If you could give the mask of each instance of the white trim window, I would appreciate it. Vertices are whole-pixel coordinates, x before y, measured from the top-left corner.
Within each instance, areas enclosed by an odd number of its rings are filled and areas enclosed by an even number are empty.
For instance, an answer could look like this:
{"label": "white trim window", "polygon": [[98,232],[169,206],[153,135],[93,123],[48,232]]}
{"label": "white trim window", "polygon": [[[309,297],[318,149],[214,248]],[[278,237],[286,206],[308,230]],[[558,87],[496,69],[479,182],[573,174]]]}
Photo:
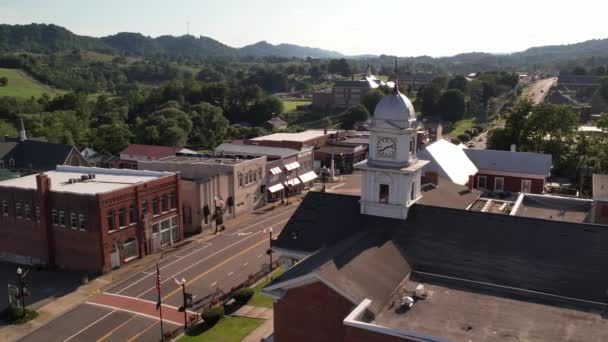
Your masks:
{"label": "white trim window", "polygon": [[20,202],[16,202],[16,216],[17,218],[21,218],[22,216],[22,212],[21,208],[22,210],[21,204]]}
{"label": "white trim window", "polygon": [[73,229],[77,229],[78,227],[77,214],[73,212],[71,212],[70,215],[70,227]]}
{"label": "white trim window", "polygon": [[477,188],[480,189],[486,189],[487,185],[487,180],[486,176],[483,176],[481,175],[477,177]]}
{"label": "white trim window", "polygon": [[4,216],[8,216],[9,214],[9,205],[7,201],[3,200],[2,203],[2,211]]}
{"label": "white trim window", "polygon": [[521,192],[525,193],[529,193],[531,192],[532,182],[530,179],[525,179],[521,181]]}
{"label": "white trim window", "polygon": [[31,220],[31,211],[30,206],[29,204],[25,204],[24,207],[24,216],[26,220]]}
{"label": "white trim window", "polygon": [[80,214],[78,215],[79,225],[79,229],[83,231],[87,230],[86,229],[85,222],[85,216],[84,214]]}
{"label": "white trim window", "polygon": [[66,223],[65,212],[64,210],[60,210],[59,213],[59,225],[63,227],[65,227]]}
{"label": "white trim window", "polygon": [[502,177],[495,177],[494,180],[494,191],[499,192],[503,192],[504,190],[504,178]]}

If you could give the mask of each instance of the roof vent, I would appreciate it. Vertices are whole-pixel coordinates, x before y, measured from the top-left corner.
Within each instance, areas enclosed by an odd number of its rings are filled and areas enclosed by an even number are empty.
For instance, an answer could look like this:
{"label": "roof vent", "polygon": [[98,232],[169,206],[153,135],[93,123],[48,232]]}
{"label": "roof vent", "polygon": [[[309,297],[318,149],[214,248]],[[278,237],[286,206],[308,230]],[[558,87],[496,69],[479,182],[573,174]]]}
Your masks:
{"label": "roof vent", "polygon": [[400,304],[402,308],[407,308],[407,309],[411,308],[414,304],[414,298],[413,298],[410,296],[404,296],[403,298],[402,296],[401,302]]}

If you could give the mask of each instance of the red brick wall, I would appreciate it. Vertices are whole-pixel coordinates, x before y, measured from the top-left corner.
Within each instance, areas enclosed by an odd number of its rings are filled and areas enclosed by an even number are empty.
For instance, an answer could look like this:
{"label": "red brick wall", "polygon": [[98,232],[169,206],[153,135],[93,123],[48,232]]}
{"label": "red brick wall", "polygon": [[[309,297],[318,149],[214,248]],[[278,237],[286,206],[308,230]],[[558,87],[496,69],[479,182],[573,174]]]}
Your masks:
{"label": "red brick wall", "polygon": [[343,321],[355,307],[352,303],[322,283],[318,282],[289,290],[282,299],[274,303],[274,342],[308,342],[312,341],[319,342],[329,342],[344,341],[345,334]]}
{"label": "red brick wall", "polygon": [[35,207],[40,205],[39,201],[36,195],[35,191],[23,189],[4,188],[0,188],[0,210],[1,210],[2,201],[7,201],[9,210],[8,216],[5,216],[0,212],[0,251],[23,256],[29,256],[40,260],[46,263],[49,263],[49,257],[47,241],[47,234],[43,220],[44,218],[39,222],[16,217],[16,209],[15,202],[32,205],[32,215],[35,215]]}
{"label": "red brick wall", "polygon": [[532,181],[531,189],[531,193],[535,193],[539,194],[544,192],[544,181],[541,179],[534,179],[523,177],[516,177],[502,176],[489,174],[477,173],[473,178],[473,188],[477,188],[479,176],[486,176],[486,186],[487,190],[494,191],[494,182],[495,177],[500,177],[504,178],[504,191],[516,192],[520,192],[521,188],[522,180],[527,179]]}
{"label": "red brick wall", "polygon": [[608,224],[608,202],[595,201],[594,206],[595,204],[594,213],[594,223],[599,224]]}

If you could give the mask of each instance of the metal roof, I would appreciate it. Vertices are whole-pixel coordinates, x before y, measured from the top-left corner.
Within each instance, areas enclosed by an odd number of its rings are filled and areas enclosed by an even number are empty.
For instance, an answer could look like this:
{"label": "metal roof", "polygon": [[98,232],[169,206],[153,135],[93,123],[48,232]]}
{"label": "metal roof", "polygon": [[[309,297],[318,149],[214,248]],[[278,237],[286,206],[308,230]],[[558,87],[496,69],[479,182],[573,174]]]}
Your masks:
{"label": "metal roof", "polygon": [[483,170],[507,172],[525,174],[530,174],[542,176],[546,176],[550,175],[552,164],[552,156],[549,154],[526,152],[519,152],[496,150],[466,149],[462,149],[465,153],[480,171]]}

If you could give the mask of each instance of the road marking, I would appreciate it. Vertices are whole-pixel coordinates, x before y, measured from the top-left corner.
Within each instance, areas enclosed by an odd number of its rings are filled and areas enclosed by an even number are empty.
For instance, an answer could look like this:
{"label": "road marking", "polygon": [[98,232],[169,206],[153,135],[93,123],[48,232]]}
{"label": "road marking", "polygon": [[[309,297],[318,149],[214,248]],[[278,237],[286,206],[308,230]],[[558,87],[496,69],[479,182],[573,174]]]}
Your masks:
{"label": "road marking", "polygon": [[346,184],[347,183],[341,183],[337,185],[330,188],[331,189],[335,189],[342,186]]}
{"label": "road marking", "polygon": [[104,319],[115,312],[116,312],[116,310],[112,310],[112,311],[103,316],[97,320],[90,324],[73,335],[64,340],[64,342],[66,342],[72,339],[83,332]]}
{"label": "road marking", "polygon": [[234,272],[232,271],[228,273],[227,276],[230,276],[234,274]]}
{"label": "road marking", "polygon": [[[186,283],[187,285],[193,283],[207,274],[215,270],[225,264],[240,256],[245,253],[255,248],[264,243],[268,243],[266,239],[263,239],[251,246],[227,259],[202,273]],[[179,291],[181,291],[181,288],[177,288],[162,299],[165,300],[177,293]]]}
{"label": "road marking", "polygon": [[245,267],[250,263],[246,262],[242,265]]}
{"label": "road marking", "polygon": [[[155,301],[145,299],[132,297],[125,295],[117,294],[108,292],[104,292],[103,295],[121,297],[126,299],[144,302],[150,303],[155,305],[158,303]],[[166,307],[171,308],[177,310],[178,308],[177,306],[173,306],[168,304],[163,304],[163,307]],[[86,303],[95,303],[89,301]],[[93,300],[95,299],[94,297]]]}
{"label": "road marking", "polygon": [[[176,273],[167,277],[165,280],[161,281],[161,283],[164,283],[170,280],[183,272],[192,268],[212,257],[238,244],[252,237],[261,232],[256,232],[251,235],[244,238],[222,249],[217,251],[202,259],[195,263],[194,263],[187,267],[182,269]],[[140,294],[136,296],[138,298],[142,296],[151,290],[152,290],[156,287],[151,287]],[[266,240],[261,240],[264,241]]]}
{"label": "road marking", "polygon": [[[115,307],[110,305],[91,302],[85,302],[85,304],[86,304],[99,307],[108,309],[112,309],[115,311],[121,311],[148,318],[156,320],[160,320],[159,317],[154,316],[152,315],[146,314],[131,310],[128,309]],[[183,322],[181,323],[170,320],[166,318],[163,318],[163,321],[169,322],[169,323],[180,326]],[[190,312],[188,313],[194,313],[192,312],[188,311]],[[163,306],[165,306],[164,303]]]}
{"label": "road marking", "polygon": [[262,256],[262,254],[260,254],[256,257],[259,258],[263,257]]}
{"label": "road marking", "polygon": [[217,281],[213,283],[209,286],[211,287],[214,287],[217,283]]}
{"label": "road marking", "polygon": [[133,315],[132,317],[121,324],[97,340],[96,342],[102,342],[118,330],[134,319],[138,317],[137,315]]}
{"label": "road marking", "polygon": [[157,321],[155,321],[149,326],[145,329],[135,335],[127,340],[127,342],[131,342],[133,341],[142,335],[149,330],[159,322]]}
{"label": "road marking", "polygon": [[[159,270],[161,270],[166,268],[180,261],[184,258],[196,253],[210,246],[211,246],[211,244],[207,244],[202,247],[196,249],[190,253],[189,253],[182,258],[179,258],[159,268]],[[143,271],[145,272],[140,272],[146,275],[145,276],[141,278],[117,292],[118,294],[139,283],[148,277],[152,275],[155,275],[156,272],[147,272]],[[133,277],[130,277],[121,283],[121,284],[128,281]]]}
{"label": "road marking", "polygon": [[[273,216],[248,226],[237,230],[238,231],[227,233],[223,233],[223,235],[233,236],[245,230],[256,227],[259,225],[272,219],[274,219],[286,213],[290,212],[290,214],[294,214],[292,213],[295,212],[295,208],[289,208],[285,210],[280,212]],[[288,219],[284,221],[288,221],[290,219]]]}
{"label": "road marking", "polygon": [[[256,234],[257,233],[252,233],[252,234],[212,254],[205,258],[200,260],[196,263],[185,269],[183,269],[179,272],[173,275],[161,282],[162,283],[188,269],[223,251],[230,248]],[[295,210],[296,209],[290,208],[278,214],[256,223],[248,226],[240,230],[243,230],[258,226],[260,224],[269,220],[274,219],[291,210]],[[117,292],[115,293],[121,293],[127,289],[139,283],[145,279],[152,274],[145,276],[141,278]],[[174,261],[161,267],[160,270],[162,270],[184,259],[183,258],[179,258]],[[187,254],[185,257],[189,256],[196,253],[204,248],[213,245],[209,243],[203,247],[196,250],[192,252]],[[136,297],[139,297],[154,288],[153,286]],[[280,221],[278,224],[288,221],[288,220]],[[127,282],[130,278],[121,283]]]}

